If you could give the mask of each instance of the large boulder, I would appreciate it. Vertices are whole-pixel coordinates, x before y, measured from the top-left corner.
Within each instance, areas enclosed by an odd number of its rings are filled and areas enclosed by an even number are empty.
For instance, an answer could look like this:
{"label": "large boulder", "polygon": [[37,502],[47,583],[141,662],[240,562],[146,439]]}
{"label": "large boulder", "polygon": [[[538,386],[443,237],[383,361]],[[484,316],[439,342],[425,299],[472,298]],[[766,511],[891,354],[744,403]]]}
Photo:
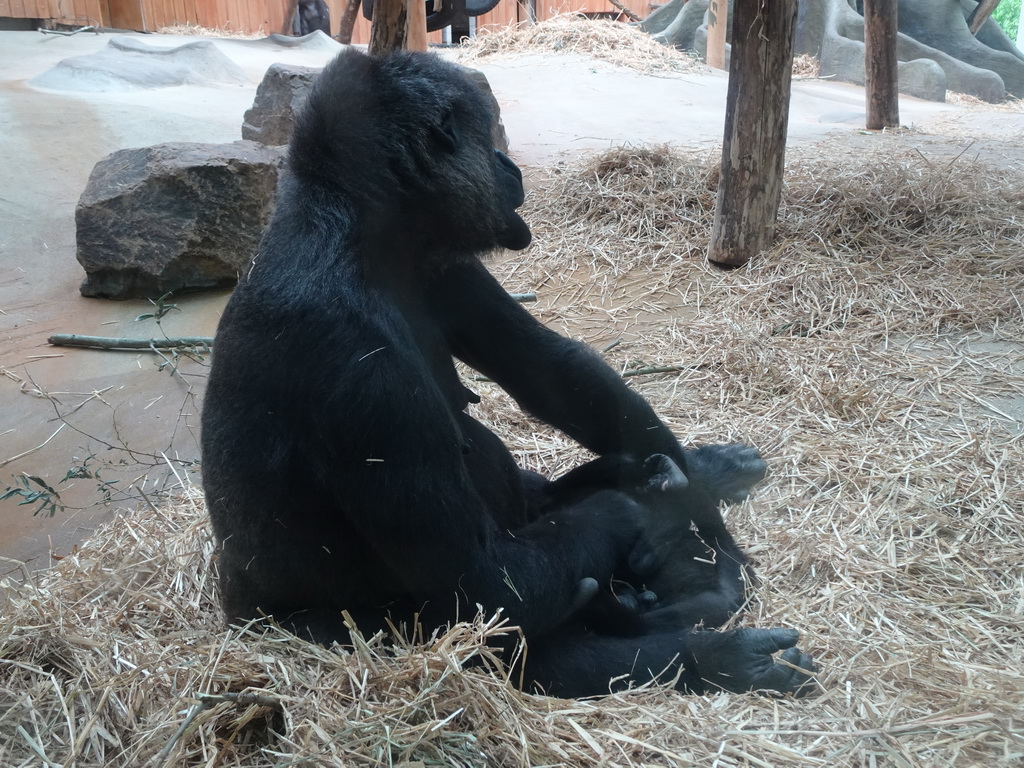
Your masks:
{"label": "large boulder", "polygon": [[83,296],[114,298],[154,298],[171,291],[192,290],[232,285],[250,261],[273,208],[275,188],[284,150],[246,141],[227,144],[173,143],[117,151],[95,165],[76,209],[77,257],[87,275],[80,289]]}
{"label": "large boulder", "polygon": [[295,115],[304,103],[314,80],[321,69],[276,63],[270,66],[258,87],[253,105],[245,114],[242,129],[242,138],[273,146],[288,144]]}
{"label": "large boulder", "polygon": [[[977,5],[976,0],[898,0],[898,26],[897,48],[899,92],[931,100],[943,101],[947,89],[969,94],[990,102],[1002,101],[1007,94],[1024,95],[1024,56],[990,18],[975,36],[970,33],[965,19]],[[795,52],[813,55],[819,59],[821,76],[863,85],[865,81],[864,21],[857,0],[800,0],[794,43]],[[670,0],[639,25],[660,41],[682,49],[694,49],[701,57],[706,54],[708,0]]]}
{"label": "large boulder", "polygon": [[[899,61],[900,91],[932,100],[944,100],[945,89],[969,94],[990,102],[1005,100],[1006,92],[1003,77],[981,62],[1013,57],[1008,54],[1001,56],[990,49],[991,55],[969,61],[958,56],[972,46],[984,49],[988,46],[970,35],[959,0],[899,0],[897,54]],[[864,20],[850,0],[813,0],[800,4],[796,53],[807,53],[819,57],[821,74],[861,85],[865,82],[864,50]],[[1004,37],[989,19],[983,29],[986,37]],[[967,37],[971,43],[960,48],[942,40],[963,42]],[[937,27],[947,30],[943,35],[930,35],[926,32]]]}
{"label": "large boulder", "polygon": [[[708,0],[687,0],[684,5],[680,6],[674,18],[670,20],[664,17],[652,19],[650,28],[655,39],[666,45],[675,47],[681,50],[697,50],[696,31],[705,25],[705,18],[709,5]],[[671,2],[659,10],[671,8]],[[651,16],[659,12],[655,11]]]}
{"label": "large boulder", "polygon": [[501,119],[500,106],[484,73],[471,68],[463,67],[464,72],[473,83],[481,90],[491,106],[493,118],[491,126],[492,140],[495,148],[507,153],[509,149],[509,141]]}
{"label": "large boulder", "polygon": [[[252,108],[245,112],[241,138],[271,145],[284,145],[289,141],[296,114],[301,108],[320,69],[276,63],[270,66],[259,86]],[[478,70],[463,68],[468,77],[478,86],[490,103],[495,117],[492,126],[492,137],[495,147],[507,153],[509,145],[508,138],[500,118],[500,107],[484,74]]]}

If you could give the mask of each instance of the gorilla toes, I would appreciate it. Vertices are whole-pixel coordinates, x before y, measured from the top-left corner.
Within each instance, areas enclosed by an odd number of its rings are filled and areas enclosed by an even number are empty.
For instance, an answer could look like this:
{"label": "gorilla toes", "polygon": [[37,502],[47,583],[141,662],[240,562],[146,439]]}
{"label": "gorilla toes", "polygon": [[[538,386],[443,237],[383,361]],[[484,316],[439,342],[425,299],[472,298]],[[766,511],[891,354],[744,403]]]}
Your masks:
{"label": "gorilla toes", "polygon": [[642,610],[650,610],[656,607],[659,602],[659,598],[657,594],[650,590],[645,590],[636,595]]}
{"label": "gorilla toes", "polygon": [[644,461],[644,468],[649,474],[643,491],[647,493],[668,493],[681,491],[687,488],[689,484],[687,477],[673,460],[664,454],[653,454]]}
{"label": "gorilla toes", "polygon": [[755,485],[763,479],[767,473],[767,466],[756,448],[742,444],[708,445],[686,452],[687,471],[691,479],[701,484],[714,499],[729,502],[738,502],[747,498]]}
{"label": "gorilla toes", "polygon": [[[796,630],[777,629],[740,629],[722,633],[710,632],[693,633],[688,637],[701,679],[711,687],[733,692],[763,691],[803,696],[815,689],[812,682],[816,667],[811,657],[795,646],[800,634]],[[774,654],[781,650],[785,651],[777,660]]]}
{"label": "gorilla toes", "polygon": [[655,607],[659,600],[657,594],[650,590],[638,590],[627,582],[614,582],[613,587],[614,595],[623,606],[634,612],[641,613],[648,611]]}

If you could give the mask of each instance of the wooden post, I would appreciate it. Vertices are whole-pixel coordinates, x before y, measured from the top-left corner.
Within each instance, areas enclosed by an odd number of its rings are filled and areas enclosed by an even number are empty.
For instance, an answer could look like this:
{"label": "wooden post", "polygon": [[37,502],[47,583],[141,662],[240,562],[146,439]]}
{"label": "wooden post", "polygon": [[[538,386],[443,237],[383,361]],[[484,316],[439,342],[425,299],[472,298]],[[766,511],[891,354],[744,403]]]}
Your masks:
{"label": "wooden post", "polygon": [[368,52],[372,55],[378,55],[403,49],[406,43],[408,20],[408,0],[374,0],[373,7],[373,17],[371,27],[371,36],[368,48]]}
{"label": "wooden post", "polygon": [[968,19],[968,23],[969,29],[972,35],[976,35],[998,5],[1001,0],[981,0]]}
{"label": "wooden post", "polygon": [[896,54],[897,32],[897,0],[864,0],[866,110],[867,114],[866,125],[867,130],[880,130],[884,128],[899,126],[898,75],[898,62]]}
{"label": "wooden post", "polygon": [[428,47],[427,40],[426,15],[426,5],[425,0],[408,0],[409,4],[406,49],[412,51],[426,51]]}
{"label": "wooden post", "polygon": [[772,240],[781,196],[789,106],[797,0],[734,0],[731,57],[722,163],[709,255],[710,262],[730,266],[740,266],[769,245]]}
{"label": "wooden post", "polygon": [[726,69],[725,62],[725,54],[728,19],[728,0],[710,0],[707,13],[708,23],[706,61],[708,66],[718,69]]}
{"label": "wooden post", "polygon": [[298,0],[288,0],[285,12],[283,26],[281,34],[289,36],[293,35],[294,16],[297,11]]}
{"label": "wooden post", "polygon": [[354,26],[361,7],[361,0],[347,0],[339,21],[339,29],[337,38],[340,43],[347,45],[351,43]]}

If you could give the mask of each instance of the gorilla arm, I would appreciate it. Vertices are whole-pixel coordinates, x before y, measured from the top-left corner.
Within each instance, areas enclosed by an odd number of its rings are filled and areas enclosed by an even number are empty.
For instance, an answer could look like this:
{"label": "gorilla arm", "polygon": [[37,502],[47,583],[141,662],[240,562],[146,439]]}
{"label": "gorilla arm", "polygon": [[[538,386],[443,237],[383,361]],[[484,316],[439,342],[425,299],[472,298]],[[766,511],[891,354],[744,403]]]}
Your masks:
{"label": "gorilla arm", "polygon": [[653,454],[668,454],[685,472],[685,454],[675,437],[642,397],[628,387],[617,373],[584,344],[559,335],[542,325],[505,291],[481,263],[462,264],[445,271],[431,288],[434,312],[442,319],[453,353],[475,369],[495,380],[528,412],[564,432],[597,455],[620,453],[642,460]]}

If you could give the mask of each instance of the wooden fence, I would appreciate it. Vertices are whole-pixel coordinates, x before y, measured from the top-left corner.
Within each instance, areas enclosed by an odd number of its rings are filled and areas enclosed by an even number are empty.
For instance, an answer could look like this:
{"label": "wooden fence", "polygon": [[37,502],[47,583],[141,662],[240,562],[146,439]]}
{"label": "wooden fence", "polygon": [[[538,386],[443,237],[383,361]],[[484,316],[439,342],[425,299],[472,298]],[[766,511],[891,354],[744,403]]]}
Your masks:
{"label": "wooden fence", "polygon": [[[262,34],[284,32],[286,0],[0,0],[0,17],[48,20],[65,25],[89,25],[139,31],[155,31],[163,27],[189,24],[211,29]],[[555,0],[547,3],[537,0],[536,7],[538,21],[562,13],[579,11],[591,13],[616,13],[616,9],[606,0]],[[528,14],[525,6],[517,0],[502,0],[494,10],[476,18],[477,28],[505,26],[527,20]],[[353,43],[366,43],[369,39],[369,23],[360,14],[353,33]],[[340,17],[345,4],[345,0],[326,0],[331,12],[332,31],[336,33]],[[622,4],[642,17],[650,11],[649,0],[623,0]],[[430,42],[442,42],[442,32],[436,32],[429,35]]]}

